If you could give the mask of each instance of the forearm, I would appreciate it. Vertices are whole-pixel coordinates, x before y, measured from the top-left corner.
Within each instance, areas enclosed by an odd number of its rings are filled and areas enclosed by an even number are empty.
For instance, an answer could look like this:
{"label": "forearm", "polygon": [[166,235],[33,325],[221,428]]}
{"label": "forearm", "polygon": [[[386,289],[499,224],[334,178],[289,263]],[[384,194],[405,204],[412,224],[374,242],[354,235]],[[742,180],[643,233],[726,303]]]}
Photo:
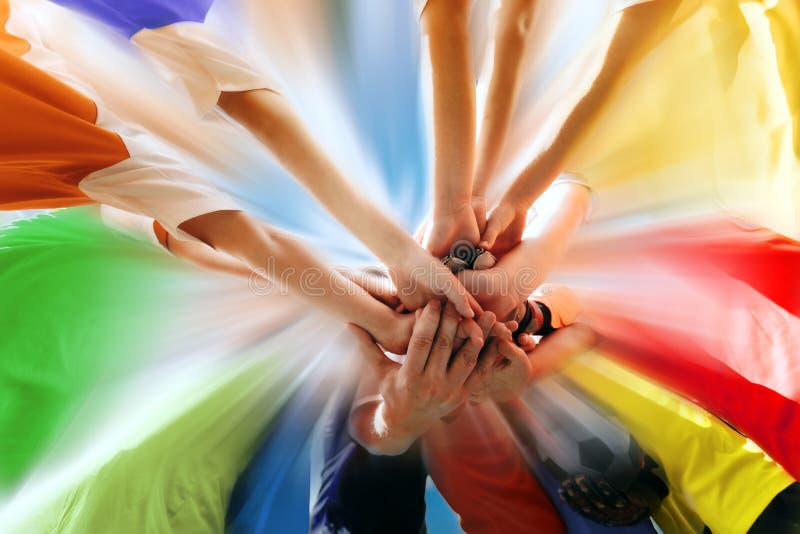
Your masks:
{"label": "forearm", "polygon": [[563,258],[570,244],[573,234],[585,218],[590,200],[590,192],[585,186],[569,183],[560,183],[553,187],[547,193],[548,198],[542,202],[542,210],[527,231],[527,235],[515,250],[502,259],[503,267],[507,272],[518,273],[514,281],[513,289],[518,300],[522,302],[544,281]]}
{"label": "forearm", "polygon": [[168,235],[168,239],[166,248],[176,256],[180,258],[185,259],[201,267],[218,272],[229,274],[245,278],[249,278],[253,273],[251,269],[240,261],[234,258],[215,250],[204,244],[171,238]]}
{"label": "forearm", "polygon": [[393,456],[402,454],[423,434],[429,425],[419,421],[415,422],[401,422],[390,423],[386,421],[385,414],[386,407],[385,402],[376,400],[367,404],[362,405],[354,410],[351,414],[350,428],[352,437],[372,454]]}
{"label": "forearm", "polygon": [[493,177],[502,152],[521,85],[521,70],[537,1],[533,0],[504,0],[499,11],[495,39],[494,60],[478,143],[475,177],[472,193],[473,197],[485,197],[487,189]]}
{"label": "forearm", "polygon": [[270,280],[276,289],[307,300],[317,307],[347,322],[352,322],[373,333],[393,320],[393,311],[370,296],[365,290],[318,260],[317,256],[290,237],[269,229],[262,223],[239,211],[220,211],[194,218],[182,224],[181,229],[219,251],[238,259],[250,269]]}
{"label": "forearm", "polygon": [[371,202],[356,191],[340,170],[321,148],[282,95],[265,90],[223,93],[219,101],[221,107],[265,144],[289,173],[296,177],[327,209],[332,215],[358,238],[383,261],[390,264],[400,248],[414,245],[413,239]]}
{"label": "forearm", "polygon": [[518,176],[504,197],[513,203],[530,206],[567,167],[574,164],[572,155],[603,111],[618,87],[623,81],[631,68],[655,42],[662,38],[671,18],[679,4],[678,0],[659,0],[630,7],[624,11],[603,60],[603,64],[589,89],[572,109],[551,142]]}
{"label": "forearm", "polygon": [[576,323],[557,330],[552,334],[543,338],[535,349],[530,353],[531,365],[528,383],[531,384],[536,381],[559,370],[567,365],[570,361],[593,347],[596,342],[596,335],[592,329],[583,324]]}
{"label": "forearm", "polygon": [[475,84],[468,30],[470,3],[464,0],[429,0],[422,16],[422,29],[427,38],[432,71],[433,93],[434,148],[434,174],[435,180],[434,213],[449,214],[469,203],[474,169],[475,135]]}

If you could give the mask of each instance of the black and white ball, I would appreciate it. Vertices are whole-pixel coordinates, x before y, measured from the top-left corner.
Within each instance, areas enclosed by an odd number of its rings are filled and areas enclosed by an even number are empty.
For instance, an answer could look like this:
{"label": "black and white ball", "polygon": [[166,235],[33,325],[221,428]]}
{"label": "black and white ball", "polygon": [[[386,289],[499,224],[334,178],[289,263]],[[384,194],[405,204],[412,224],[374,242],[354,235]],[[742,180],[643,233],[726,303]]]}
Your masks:
{"label": "black and white ball", "polygon": [[533,443],[540,460],[560,481],[581,474],[591,478],[601,478],[620,491],[626,491],[638,477],[644,465],[644,452],[624,427],[587,397],[572,383],[562,378],[550,378],[538,382],[524,394],[523,400],[531,410],[533,416],[528,423]]}

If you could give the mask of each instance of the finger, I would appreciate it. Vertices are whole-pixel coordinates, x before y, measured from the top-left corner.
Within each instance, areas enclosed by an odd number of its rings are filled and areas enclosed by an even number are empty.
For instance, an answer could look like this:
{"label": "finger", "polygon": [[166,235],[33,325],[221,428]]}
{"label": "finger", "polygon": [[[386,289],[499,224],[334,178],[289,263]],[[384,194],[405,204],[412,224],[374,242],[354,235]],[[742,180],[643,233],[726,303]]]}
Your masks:
{"label": "finger", "polygon": [[395,289],[388,278],[380,277],[370,273],[361,273],[356,273],[356,283],[362,286],[366,291],[385,304],[394,308],[402,303]]}
{"label": "finger", "polygon": [[514,332],[518,329],[519,325],[520,324],[516,321],[513,320],[503,323],[506,328],[511,332],[513,333]]}
{"label": "finger", "polygon": [[472,394],[482,392],[491,375],[492,368],[499,355],[498,350],[498,343],[495,340],[484,347],[479,354],[477,363],[465,384],[465,388]]}
{"label": "finger", "polygon": [[490,216],[478,247],[489,250],[493,247],[498,237],[508,225],[509,222],[503,214],[503,211],[499,211]]}
{"label": "finger", "polygon": [[379,348],[371,336],[366,331],[354,324],[351,323],[347,325],[347,329],[353,336],[357,343],[358,350],[370,365],[379,365],[385,362],[386,357],[384,352]]}
{"label": "finger", "polygon": [[430,299],[426,298],[421,292],[415,292],[412,294],[403,294],[402,292],[398,294],[400,299],[406,310],[411,311],[415,311],[424,307]]}
{"label": "finger", "polygon": [[481,330],[482,335],[484,340],[488,339],[490,335],[492,328],[496,322],[496,317],[494,313],[490,312],[485,312],[479,316],[477,323]]}
{"label": "finger", "polygon": [[464,287],[451,272],[450,277],[444,286],[445,296],[449,301],[453,303],[458,314],[464,317],[469,318],[474,317],[476,313],[474,309],[480,310],[480,306],[477,303],[474,298]]}
{"label": "finger", "polygon": [[483,345],[482,341],[473,337],[468,340],[458,352],[453,360],[453,362],[448,370],[446,379],[448,385],[451,390],[459,389],[463,386],[470,376],[478,360],[479,354]]}
{"label": "finger", "polygon": [[467,292],[467,297],[469,301],[469,305],[471,309],[472,309],[474,313],[473,317],[477,316],[483,312],[483,310],[481,306],[476,299],[471,293]]}
{"label": "finger", "polygon": [[434,342],[424,372],[429,375],[435,380],[441,380],[444,376],[453,350],[455,334],[458,328],[459,316],[452,304],[448,303],[444,308]]}
{"label": "finger", "polygon": [[517,342],[522,349],[527,353],[529,353],[535,349],[537,345],[535,340],[532,335],[526,334],[522,334],[517,337]]}
{"label": "finger", "polygon": [[419,243],[423,243],[425,235],[430,225],[430,216],[426,216],[422,223],[418,229],[414,236],[415,240]]}
{"label": "finger", "polygon": [[422,310],[417,312],[416,319],[410,340],[405,362],[402,368],[403,372],[416,376],[421,374],[427,362],[436,333],[439,325],[441,312],[441,303],[435,300],[429,302]]}
{"label": "finger", "polygon": [[487,222],[486,228],[478,245],[481,248],[489,250],[493,247],[496,240],[503,228],[502,227],[501,222],[498,216],[490,216]]}
{"label": "finger", "polygon": [[583,353],[591,347],[594,342],[594,332],[584,325],[576,324],[559,329],[554,333],[542,339],[530,356],[532,367],[532,377],[538,378],[555,371],[564,366],[573,358]]}
{"label": "finger", "polygon": [[476,321],[469,319],[462,319],[459,323],[454,340],[453,352],[457,352],[468,339],[478,339],[482,345],[484,336],[481,328]]}
{"label": "finger", "polygon": [[513,336],[511,331],[502,323],[496,321],[492,326],[490,336],[495,337],[506,340],[511,340]]}

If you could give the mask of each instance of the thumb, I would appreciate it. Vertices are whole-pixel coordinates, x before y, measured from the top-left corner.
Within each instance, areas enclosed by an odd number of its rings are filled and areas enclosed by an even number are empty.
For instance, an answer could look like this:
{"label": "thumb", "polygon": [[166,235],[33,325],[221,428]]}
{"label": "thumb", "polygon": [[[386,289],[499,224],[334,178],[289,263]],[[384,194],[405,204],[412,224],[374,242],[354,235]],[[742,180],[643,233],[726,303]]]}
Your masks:
{"label": "thumb", "polygon": [[480,307],[470,293],[464,287],[454,274],[447,272],[448,276],[446,282],[442,285],[441,289],[445,297],[455,306],[456,310],[462,317],[469,318],[474,318],[476,310],[480,312]]}
{"label": "thumb", "polygon": [[487,223],[486,228],[479,244],[479,247],[487,250],[493,247],[498,237],[506,228],[510,222],[506,211],[500,206],[490,217]]}

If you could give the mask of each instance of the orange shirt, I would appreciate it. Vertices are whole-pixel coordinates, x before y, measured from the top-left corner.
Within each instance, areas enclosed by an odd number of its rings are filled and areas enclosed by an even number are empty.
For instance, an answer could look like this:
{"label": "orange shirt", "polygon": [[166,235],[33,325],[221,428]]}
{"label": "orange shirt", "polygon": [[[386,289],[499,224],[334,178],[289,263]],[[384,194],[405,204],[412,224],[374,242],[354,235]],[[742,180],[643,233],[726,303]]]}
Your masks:
{"label": "orange shirt", "polygon": [[453,421],[436,423],[423,437],[425,455],[430,475],[438,490],[460,518],[461,527],[470,534],[501,532],[505,534],[537,532],[557,534],[565,531],[564,523],[550,499],[534,476],[502,418],[490,402],[479,405],[467,405]]}
{"label": "orange shirt", "polygon": [[28,49],[28,42],[6,33],[5,26],[9,16],[8,0],[0,0],[0,107],[3,111],[3,118],[0,122],[0,210],[36,209],[55,208],[93,203],[78,187],[80,180],[92,173],[127,159],[129,154],[122,140],[117,134],[96,126],[97,108],[95,102],[20,58]]}

